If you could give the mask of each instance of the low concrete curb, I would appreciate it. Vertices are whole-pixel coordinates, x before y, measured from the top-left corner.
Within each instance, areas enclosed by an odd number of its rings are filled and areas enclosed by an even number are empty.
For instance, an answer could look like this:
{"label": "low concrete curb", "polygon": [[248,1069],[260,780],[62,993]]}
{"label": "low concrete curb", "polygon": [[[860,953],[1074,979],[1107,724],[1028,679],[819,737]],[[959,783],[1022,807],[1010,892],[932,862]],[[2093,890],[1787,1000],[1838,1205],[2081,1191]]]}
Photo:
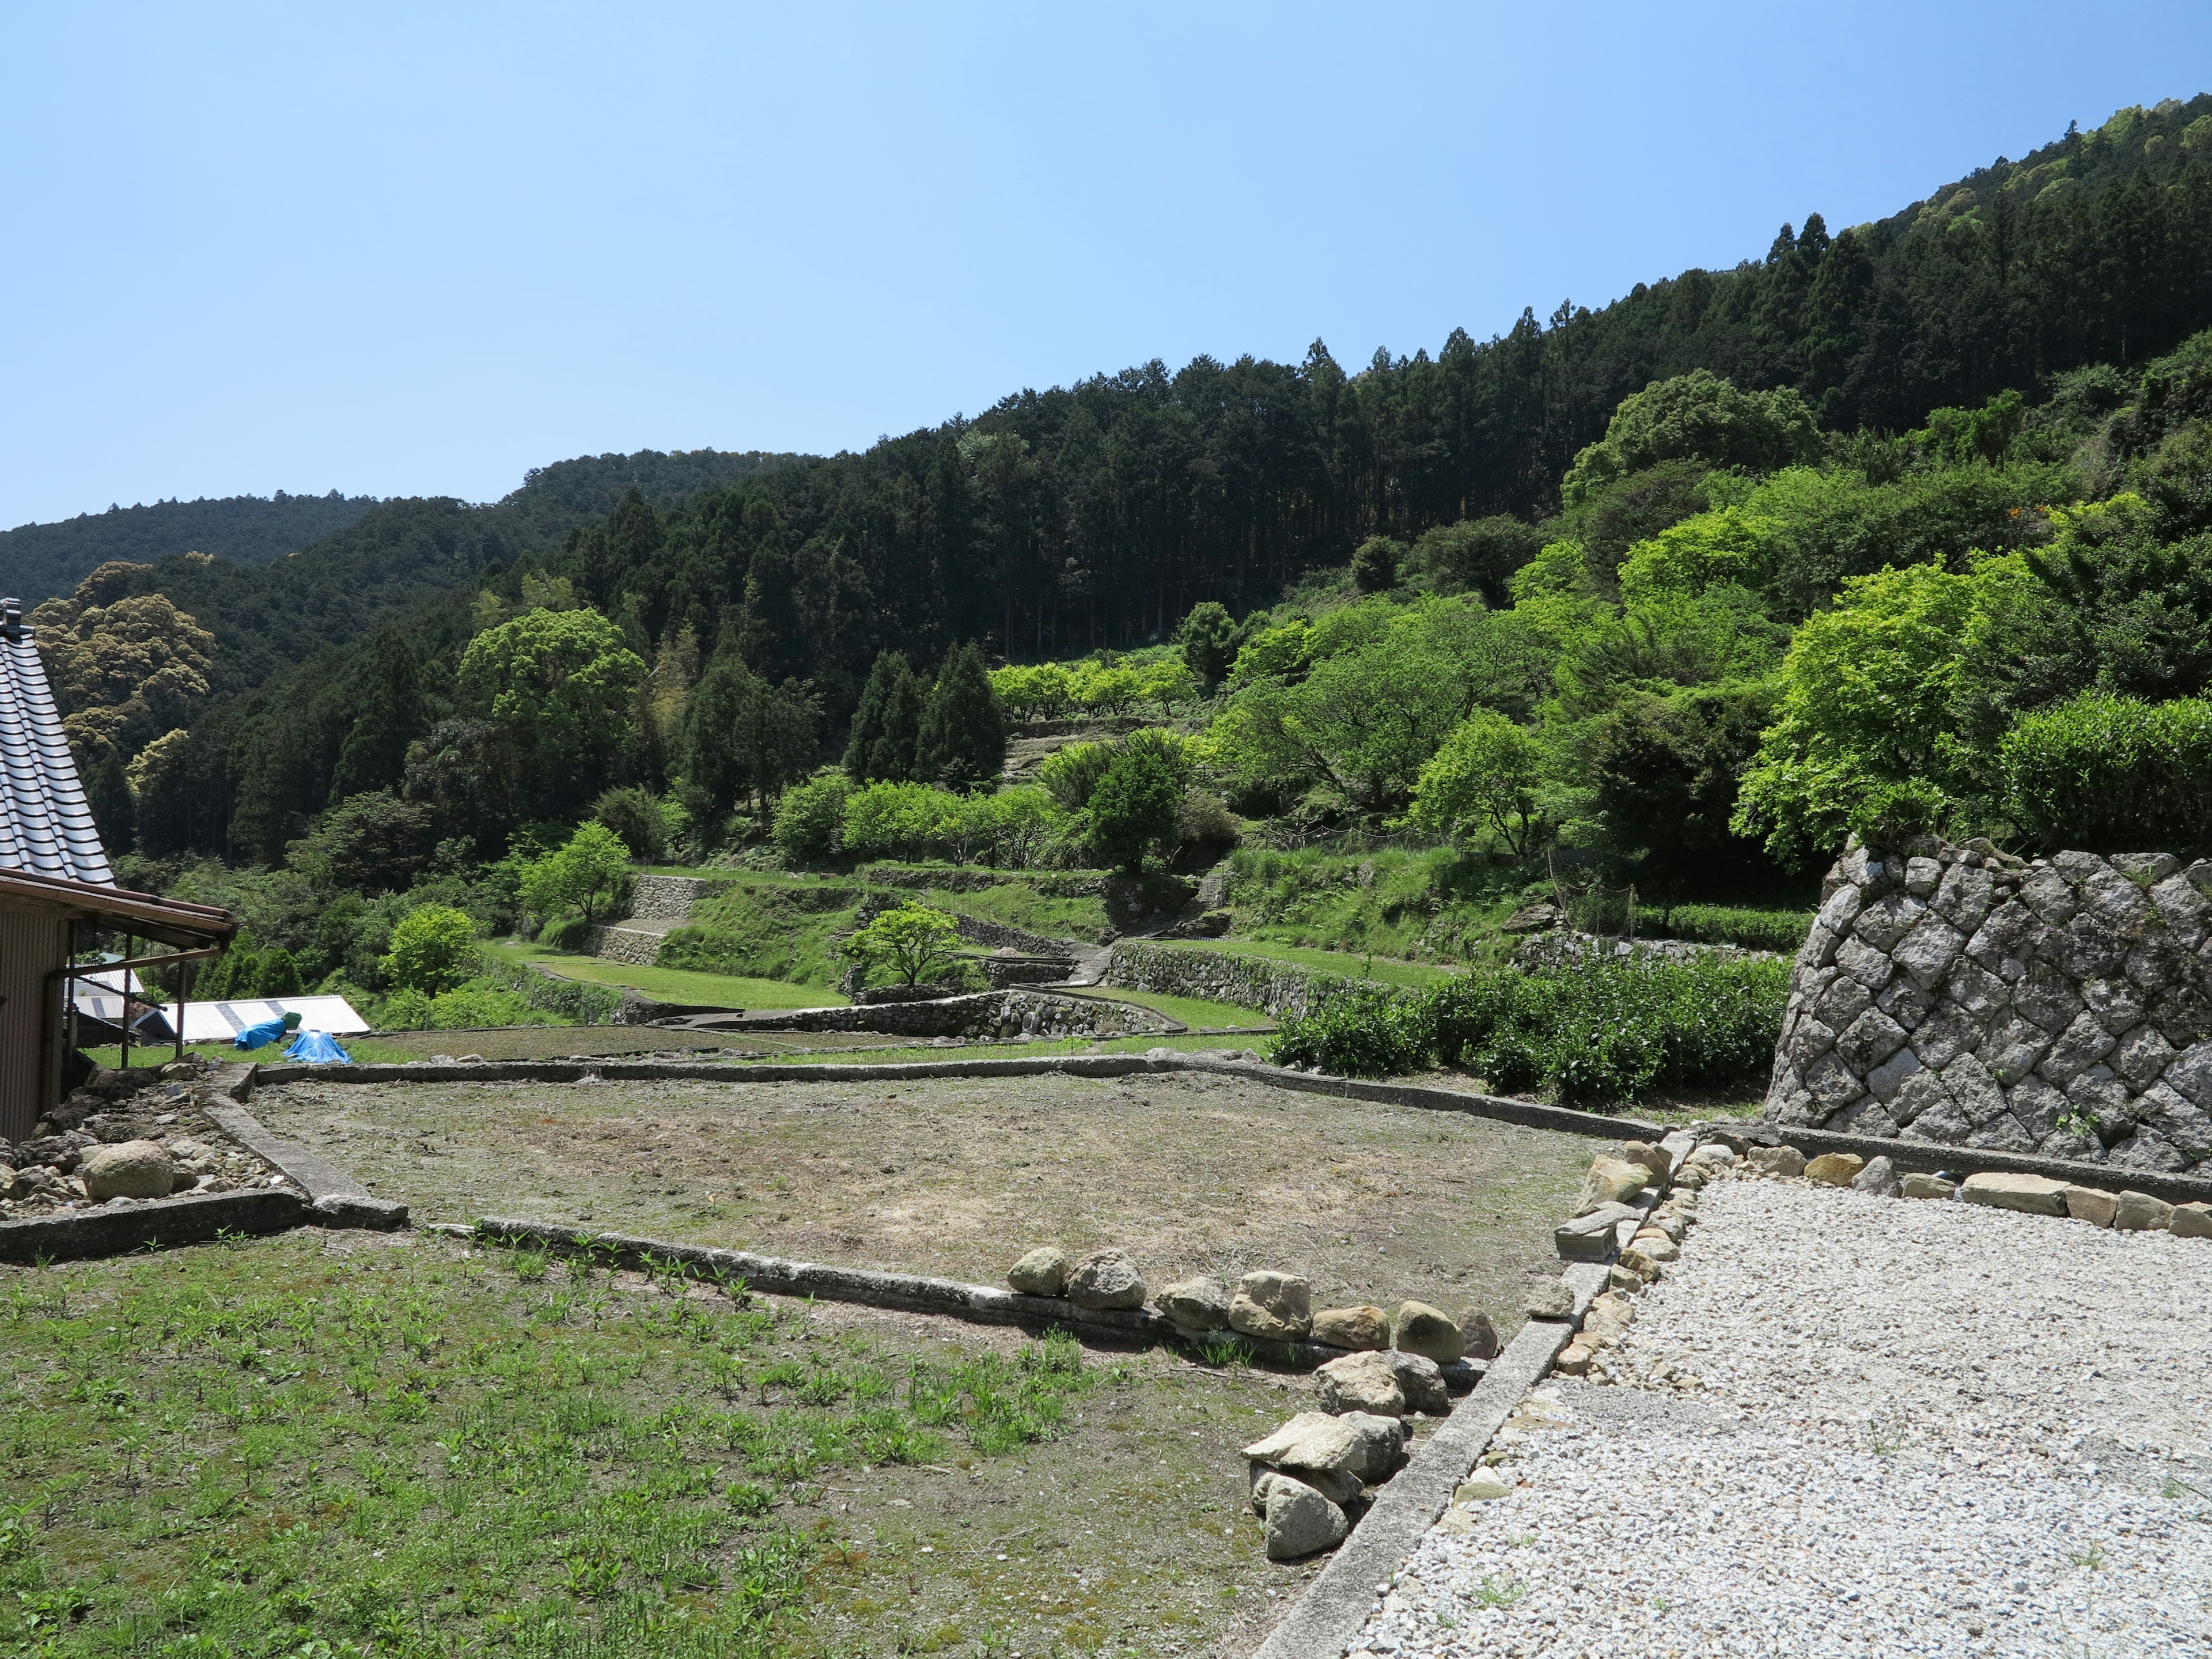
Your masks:
{"label": "low concrete curb", "polygon": [[264,1087],[309,1079],[341,1083],[527,1081],[576,1084],[588,1076],[605,1081],[696,1080],[725,1082],[875,1081],[971,1077],[1024,1077],[1056,1074],[1098,1078],[1203,1071],[1293,1091],[1476,1115],[1528,1127],[1613,1139],[1658,1139],[1664,1128],[1647,1121],[1425,1085],[1376,1083],[1290,1070],[1261,1063],[1171,1054],[968,1059],[890,1064],[779,1065],[629,1061],[542,1061],[260,1067],[258,1083]]}
{"label": "low concrete curb", "polygon": [[267,1235],[292,1230],[309,1218],[310,1205],[291,1193],[276,1188],[182,1196],[145,1202],[118,1209],[102,1208],[0,1223],[0,1261],[27,1263],[123,1255],[139,1250],[207,1242],[223,1235]]}
{"label": "low concrete curb", "polygon": [[1443,1513],[1455,1492],[1528,1389],[1543,1379],[1573,1333],[1568,1322],[1530,1318],[1443,1425],[1419,1447],[1407,1468],[1385,1484],[1371,1509],[1255,1655],[1253,1659],[1341,1659],[1355,1641],[1375,1607],[1379,1585],[1387,1585]]}
{"label": "low concrete curb", "polygon": [[391,1230],[407,1227],[410,1217],[407,1205],[372,1196],[362,1183],[306,1148],[274,1134],[242,1106],[210,1103],[203,1109],[223,1131],[274,1166],[309,1194],[311,1208],[305,1219],[312,1224]]}
{"label": "low concrete curb", "polygon": [[[439,1223],[432,1230],[488,1243],[535,1246],[566,1255],[583,1256],[605,1266],[634,1269],[676,1268],[713,1282],[742,1279],[748,1287],[775,1294],[851,1302],[982,1322],[1036,1328],[1066,1326],[1101,1330],[1145,1340],[1191,1346],[1193,1338],[1152,1310],[1088,1310],[1062,1298],[1038,1297],[951,1279],[798,1261],[741,1251],[679,1243],[514,1218],[483,1218],[473,1227]],[[1277,1343],[1224,1332],[1276,1364],[1307,1369],[1352,1352],[1319,1342]],[[1482,1371],[1463,1361],[1443,1369],[1448,1386],[1474,1386]]]}

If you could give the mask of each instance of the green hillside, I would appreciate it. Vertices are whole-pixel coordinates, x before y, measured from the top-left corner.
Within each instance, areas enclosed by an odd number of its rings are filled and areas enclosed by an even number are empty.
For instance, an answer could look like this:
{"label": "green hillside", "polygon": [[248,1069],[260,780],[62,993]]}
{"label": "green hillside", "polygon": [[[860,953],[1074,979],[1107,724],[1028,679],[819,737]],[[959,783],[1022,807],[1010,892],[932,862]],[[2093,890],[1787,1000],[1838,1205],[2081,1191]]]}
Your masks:
{"label": "green hillside", "polygon": [[149,564],[195,550],[241,564],[264,564],[354,524],[376,503],[373,496],[347,497],[334,490],[324,496],[289,495],[279,490],[272,498],[242,496],[111,507],[106,512],[0,532],[0,592],[21,599],[27,609],[50,597],[67,593],[91,570],[112,560]]}

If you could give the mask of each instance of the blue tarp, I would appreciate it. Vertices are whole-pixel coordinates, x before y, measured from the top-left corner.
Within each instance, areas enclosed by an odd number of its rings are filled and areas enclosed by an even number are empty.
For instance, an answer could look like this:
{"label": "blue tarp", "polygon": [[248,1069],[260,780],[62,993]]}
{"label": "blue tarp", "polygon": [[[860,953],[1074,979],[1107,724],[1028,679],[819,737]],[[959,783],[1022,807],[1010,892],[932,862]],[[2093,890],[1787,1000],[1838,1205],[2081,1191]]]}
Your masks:
{"label": "blue tarp", "polygon": [[350,1064],[350,1057],[329,1034],[315,1030],[302,1030],[285,1053],[285,1059],[312,1064],[325,1063]]}
{"label": "blue tarp", "polygon": [[249,1026],[240,1031],[234,1040],[234,1047],[240,1050],[251,1050],[275,1042],[283,1036],[288,1028],[282,1018]]}

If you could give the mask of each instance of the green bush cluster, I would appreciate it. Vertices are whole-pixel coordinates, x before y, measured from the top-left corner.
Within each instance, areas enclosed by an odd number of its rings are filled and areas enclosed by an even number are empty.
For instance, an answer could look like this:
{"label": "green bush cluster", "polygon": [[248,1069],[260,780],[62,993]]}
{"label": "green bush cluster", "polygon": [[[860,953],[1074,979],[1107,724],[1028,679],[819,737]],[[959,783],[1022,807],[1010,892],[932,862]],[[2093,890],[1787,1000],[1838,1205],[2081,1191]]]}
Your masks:
{"label": "green bush cluster", "polygon": [[1312,1066],[1349,1077],[1402,1074],[1431,1062],[1467,1066],[1502,1091],[1540,1089],[1574,1104],[1630,1100],[1654,1090],[1720,1087],[1757,1080],[1771,1060],[1788,994],[1788,969],[1784,963],[1702,957],[1686,963],[1615,957],[1538,973],[1496,969],[1463,975],[1418,996],[1367,988],[1330,1000],[1310,1014],[1283,1018],[1273,1054],[1279,1064]]}

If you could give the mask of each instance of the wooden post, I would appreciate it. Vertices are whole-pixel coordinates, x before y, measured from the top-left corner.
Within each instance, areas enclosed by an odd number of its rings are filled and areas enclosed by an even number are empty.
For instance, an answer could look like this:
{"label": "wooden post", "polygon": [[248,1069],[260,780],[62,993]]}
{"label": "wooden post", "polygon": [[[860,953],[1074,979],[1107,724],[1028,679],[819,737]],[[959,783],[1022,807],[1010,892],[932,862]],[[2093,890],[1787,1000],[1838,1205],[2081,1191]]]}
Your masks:
{"label": "wooden post", "polygon": [[[122,991],[118,1070],[127,1072],[131,1031],[129,981],[132,975],[128,967],[119,970]],[[121,959],[128,963],[132,955],[132,939],[127,934],[124,938],[125,948]]]}
{"label": "wooden post", "polygon": [[185,1006],[195,963],[178,963],[179,980],[174,1038],[174,1060],[180,1062],[184,1057]]}

